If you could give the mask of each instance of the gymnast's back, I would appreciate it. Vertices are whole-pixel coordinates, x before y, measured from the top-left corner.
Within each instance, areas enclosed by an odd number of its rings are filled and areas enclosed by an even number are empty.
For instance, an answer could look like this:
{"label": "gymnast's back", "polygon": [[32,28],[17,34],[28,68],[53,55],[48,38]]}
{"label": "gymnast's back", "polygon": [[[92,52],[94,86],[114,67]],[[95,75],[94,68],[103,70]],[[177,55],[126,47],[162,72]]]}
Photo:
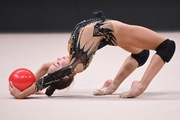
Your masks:
{"label": "gymnast's back", "polygon": [[72,33],[68,42],[68,49],[71,60],[71,64],[76,64],[79,59],[80,59],[82,64],[83,64],[83,70],[87,68],[89,65],[96,51],[107,45],[117,45],[116,40],[113,33],[113,26],[110,19],[107,19],[105,15],[101,12],[103,11],[95,11],[94,13],[96,17],[96,18],[85,20],[77,24],[74,29]]}

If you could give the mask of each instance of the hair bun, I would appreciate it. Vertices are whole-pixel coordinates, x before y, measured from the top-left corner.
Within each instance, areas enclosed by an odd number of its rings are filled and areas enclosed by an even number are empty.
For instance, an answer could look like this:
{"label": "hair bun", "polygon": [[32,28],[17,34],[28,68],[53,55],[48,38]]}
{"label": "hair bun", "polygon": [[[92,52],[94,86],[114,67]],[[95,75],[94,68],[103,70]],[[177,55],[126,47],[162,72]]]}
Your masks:
{"label": "hair bun", "polygon": [[100,10],[96,10],[92,13],[97,17],[103,19],[107,18],[106,17],[104,13]]}

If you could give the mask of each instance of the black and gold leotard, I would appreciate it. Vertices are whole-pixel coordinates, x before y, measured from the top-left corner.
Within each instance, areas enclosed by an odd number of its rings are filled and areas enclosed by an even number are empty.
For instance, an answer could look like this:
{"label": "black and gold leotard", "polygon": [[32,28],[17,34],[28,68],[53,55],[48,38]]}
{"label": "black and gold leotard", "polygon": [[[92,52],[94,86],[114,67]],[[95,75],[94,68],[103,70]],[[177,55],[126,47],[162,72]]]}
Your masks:
{"label": "black and gold leotard", "polygon": [[115,36],[114,36],[113,32],[113,27],[109,19],[108,20],[102,12],[103,11],[95,11],[94,13],[96,17],[96,18],[85,20],[77,24],[74,29],[72,33],[68,42],[68,49],[70,57],[70,65],[46,76],[38,80],[35,85],[36,85],[36,91],[42,90],[43,89],[47,87],[53,83],[60,81],[63,77],[68,76],[74,76],[77,72],[77,68],[79,73],[80,72],[86,69],[89,65],[96,51],[107,45],[111,45],[115,46],[117,45]]}

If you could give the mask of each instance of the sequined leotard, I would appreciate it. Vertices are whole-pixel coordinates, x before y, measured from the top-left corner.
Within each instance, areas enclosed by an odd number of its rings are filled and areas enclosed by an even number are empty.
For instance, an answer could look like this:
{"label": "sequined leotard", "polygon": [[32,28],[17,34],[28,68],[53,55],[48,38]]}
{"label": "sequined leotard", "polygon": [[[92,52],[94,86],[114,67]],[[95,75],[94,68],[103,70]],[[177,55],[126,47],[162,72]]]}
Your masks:
{"label": "sequined leotard", "polygon": [[72,33],[68,42],[68,49],[70,57],[70,65],[55,72],[47,75],[36,82],[36,91],[42,90],[43,89],[47,87],[53,83],[60,81],[63,77],[68,76],[74,76],[76,73],[77,66],[81,64],[83,66],[81,71],[85,70],[89,65],[96,51],[107,45],[112,45],[116,46],[117,45],[115,36],[114,36],[113,32],[113,27],[109,19],[106,18],[104,14],[100,11],[94,12],[95,16],[96,14],[96,18],[91,19],[82,21],[76,25]]}

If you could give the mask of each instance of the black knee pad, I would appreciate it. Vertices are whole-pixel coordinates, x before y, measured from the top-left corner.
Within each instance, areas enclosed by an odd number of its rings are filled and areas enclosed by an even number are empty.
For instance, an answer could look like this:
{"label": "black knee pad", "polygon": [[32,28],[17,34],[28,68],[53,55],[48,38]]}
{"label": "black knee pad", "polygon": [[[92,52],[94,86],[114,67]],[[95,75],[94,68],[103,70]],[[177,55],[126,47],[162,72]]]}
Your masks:
{"label": "black knee pad", "polygon": [[156,51],[156,55],[157,54],[161,57],[164,62],[169,62],[171,59],[175,51],[176,46],[174,41],[168,39],[164,41],[156,48],[157,53]]}
{"label": "black knee pad", "polygon": [[143,50],[143,51],[137,54],[131,54],[131,58],[132,56],[138,63],[138,67],[142,66],[143,65],[144,65],[147,60],[149,56],[149,50]]}

